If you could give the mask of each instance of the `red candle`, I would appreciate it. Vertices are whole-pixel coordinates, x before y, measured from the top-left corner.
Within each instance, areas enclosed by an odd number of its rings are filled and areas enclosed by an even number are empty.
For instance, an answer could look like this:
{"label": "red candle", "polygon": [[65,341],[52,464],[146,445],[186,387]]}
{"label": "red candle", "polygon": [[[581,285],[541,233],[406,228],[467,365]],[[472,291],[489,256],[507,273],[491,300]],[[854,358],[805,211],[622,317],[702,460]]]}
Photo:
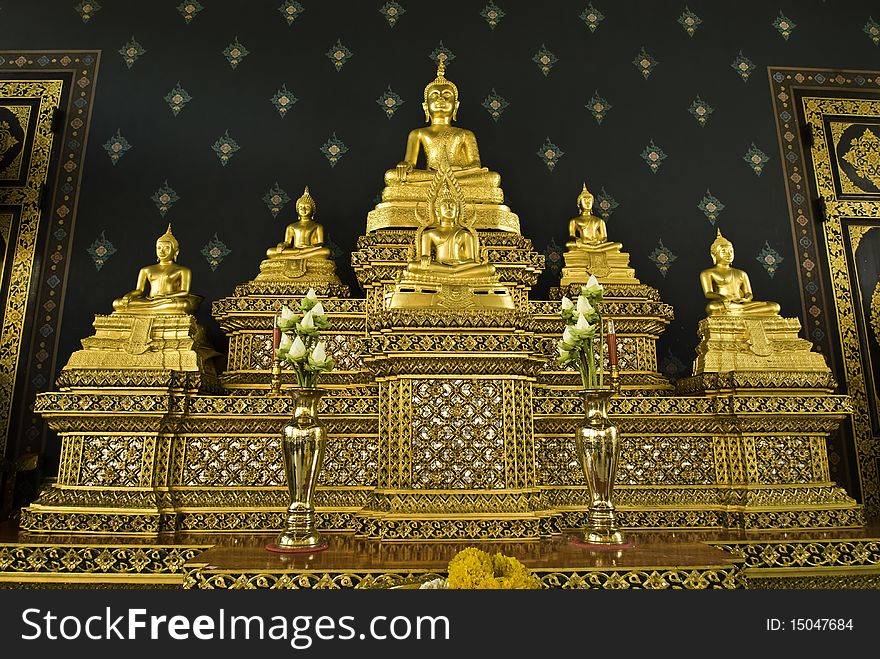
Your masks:
{"label": "red candle", "polygon": [[607,341],[609,364],[616,367],[618,363],[616,335],[613,320],[609,318],[608,323]]}
{"label": "red candle", "polygon": [[281,332],[276,318],[274,319],[273,330],[273,349],[277,350],[280,346],[281,338]]}

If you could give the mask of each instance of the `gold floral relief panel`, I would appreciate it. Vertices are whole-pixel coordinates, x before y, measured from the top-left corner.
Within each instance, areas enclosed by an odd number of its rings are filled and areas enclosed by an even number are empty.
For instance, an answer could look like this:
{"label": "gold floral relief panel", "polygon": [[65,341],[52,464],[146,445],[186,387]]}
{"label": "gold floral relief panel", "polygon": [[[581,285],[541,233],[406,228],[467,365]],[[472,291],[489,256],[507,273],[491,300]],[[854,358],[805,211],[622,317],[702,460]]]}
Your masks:
{"label": "gold floral relief panel", "polygon": [[853,407],[852,425],[863,501],[869,514],[880,513],[880,415],[878,411],[878,368],[880,364],[876,330],[872,322],[872,310],[880,276],[880,100],[857,98],[832,98],[804,96],[802,100],[804,117],[813,135],[813,143],[810,150],[817,192],[824,203],[824,219],[821,223],[836,317],[847,392],[852,397]]}
{"label": "gold floral relief panel", "polygon": [[3,296],[2,325],[0,329],[0,456],[5,450],[7,434],[30,289],[34,278],[34,262],[41,215],[39,204],[42,188],[47,179],[53,141],[52,125],[55,111],[59,107],[63,84],[63,80],[37,80],[14,79],[0,81],[0,207],[13,208],[18,214],[18,223],[9,222],[8,236],[4,241],[4,253],[13,263],[4,263]]}
{"label": "gold floral relief panel", "polygon": [[[832,174],[837,198],[857,197],[870,198],[880,198],[880,119],[860,118],[856,121],[839,118],[825,117],[826,132],[831,138],[830,146],[833,154],[832,165]],[[861,100],[860,104],[867,103]]]}
{"label": "gold floral relief panel", "polygon": [[7,100],[7,104],[0,105],[0,181],[4,184],[11,182],[19,182],[27,164],[25,157],[27,150],[27,145],[33,136],[29,129],[35,125],[31,120],[34,108],[33,103],[15,103]]}

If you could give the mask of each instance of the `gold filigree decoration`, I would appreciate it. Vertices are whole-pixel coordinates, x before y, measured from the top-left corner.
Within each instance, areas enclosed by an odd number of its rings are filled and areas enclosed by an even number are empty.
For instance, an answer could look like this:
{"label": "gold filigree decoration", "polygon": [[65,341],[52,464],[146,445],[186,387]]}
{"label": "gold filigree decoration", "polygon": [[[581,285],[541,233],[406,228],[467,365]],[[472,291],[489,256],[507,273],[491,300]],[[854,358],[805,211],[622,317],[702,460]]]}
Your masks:
{"label": "gold filigree decoration", "polygon": [[[25,136],[27,133],[32,109],[30,105],[2,105],[3,108],[13,114]],[[14,180],[20,177],[25,154],[23,149],[16,156],[0,174],[0,180]],[[0,122],[0,156],[20,142],[11,134],[12,126],[6,122]]]}
{"label": "gold filigree decoration", "polygon": [[15,258],[8,283],[7,301],[0,330],[0,420],[0,455],[5,452],[11,407],[25,322],[26,310],[33,272],[37,237],[40,226],[41,213],[38,203],[41,188],[47,177],[54,134],[52,130],[53,114],[59,105],[63,86],[63,80],[0,80],[0,98],[40,98],[32,149],[30,175],[22,188],[8,188],[8,203],[22,206],[22,211],[16,237],[10,236],[9,249]]}
{"label": "gold filigree decoration", "polygon": [[18,140],[14,137],[12,135],[10,131],[10,123],[3,121],[5,122],[0,122],[0,156],[17,144],[18,144]]}
{"label": "gold filigree decoration", "polygon": [[825,116],[848,117],[880,116],[880,100],[804,96],[802,100],[805,120],[812,127],[814,140],[810,152],[814,167],[816,190],[828,203],[827,221],[822,223],[827,262],[831,274],[831,287],[841,339],[840,347],[843,361],[846,386],[852,402],[852,424],[855,448],[858,458],[859,477],[865,510],[868,515],[876,515],[880,508],[880,471],[878,467],[877,443],[872,433],[869,398],[864,370],[857,318],[852,296],[853,284],[849,274],[847,249],[844,239],[845,226],[843,218],[880,219],[880,203],[875,200],[836,200],[831,155],[828,150],[825,123]]}
{"label": "gold filigree decoration", "polygon": [[877,283],[871,299],[871,323],[874,333],[874,338],[880,346],[880,279]]}
{"label": "gold filigree decoration", "polygon": [[849,150],[844,154],[843,159],[850,163],[860,177],[870,180],[875,186],[880,187],[880,138],[870,128],[866,128],[861,136],[851,140]]}

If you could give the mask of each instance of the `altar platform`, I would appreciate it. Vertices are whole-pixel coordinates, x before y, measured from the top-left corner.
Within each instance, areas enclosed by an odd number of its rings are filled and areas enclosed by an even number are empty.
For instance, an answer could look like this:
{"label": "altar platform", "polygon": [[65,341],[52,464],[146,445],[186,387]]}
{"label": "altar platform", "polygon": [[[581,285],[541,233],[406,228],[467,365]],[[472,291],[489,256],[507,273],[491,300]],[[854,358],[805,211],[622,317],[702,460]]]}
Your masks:
{"label": "altar platform", "polygon": [[471,546],[516,557],[537,575],[545,589],[585,589],[880,589],[880,524],[862,528],[781,532],[630,530],[625,534],[632,546],[620,549],[594,549],[577,544],[577,534],[567,533],[532,542],[494,541],[385,543],[342,532],[327,533],[328,549],[319,552],[279,554],[264,548],[275,539],[275,533],[171,534],[150,538],[74,535],[40,535],[21,532],[7,524],[0,534],[0,588],[151,588],[194,589],[360,589],[414,587],[425,580],[444,575],[449,561],[460,549]]}

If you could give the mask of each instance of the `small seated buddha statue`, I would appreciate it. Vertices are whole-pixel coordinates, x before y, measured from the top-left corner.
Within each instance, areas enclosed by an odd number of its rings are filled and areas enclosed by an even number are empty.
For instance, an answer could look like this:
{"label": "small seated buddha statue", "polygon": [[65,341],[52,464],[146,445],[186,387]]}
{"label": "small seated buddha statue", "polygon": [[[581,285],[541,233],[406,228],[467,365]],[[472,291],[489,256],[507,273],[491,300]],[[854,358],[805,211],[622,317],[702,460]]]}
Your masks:
{"label": "small seated buddha statue", "polygon": [[[436,78],[425,87],[422,105],[428,125],[411,130],[408,135],[404,157],[397,165],[385,172],[382,200],[368,216],[368,230],[413,226],[412,209],[415,204],[423,202],[437,171],[442,168],[449,168],[458,180],[465,202],[475,205],[475,227],[519,232],[519,219],[504,203],[504,193],[500,186],[501,175],[482,166],[476,138],[472,131],[453,125],[460,105],[457,86],[445,77],[445,65],[442,59],[438,65]],[[419,159],[424,153],[424,168],[419,168]]]}
{"label": "small seated buddha statue", "polygon": [[296,202],[297,219],[286,227],[284,240],[266,251],[267,258],[260,263],[260,272],[254,280],[245,285],[245,289],[255,294],[283,294],[302,295],[311,287],[323,295],[328,295],[332,292],[341,293],[347,290],[335,274],[336,266],[331,256],[331,251],[325,243],[324,227],[315,220],[317,207],[307,185],[303,194]]}
{"label": "small seated buddha statue", "polygon": [[275,247],[268,249],[266,253],[269,259],[329,259],[331,254],[330,250],[324,246],[324,231],[323,226],[314,220],[316,205],[306,185],[303,195],[296,201],[297,220],[290,224],[286,228],[284,240]]}
{"label": "small seated buddha statue", "polygon": [[734,257],[734,249],[732,243],[722,235],[718,228],[717,236],[710,248],[714,266],[700,272],[700,282],[705,297],[710,301],[705,308],[708,316],[728,315],[775,316],[779,314],[780,304],[773,302],[755,301],[748,276],[744,271],[731,267]]}
{"label": "small seated buddha statue", "polygon": [[422,308],[434,306],[464,308],[471,306],[490,308],[513,309],[513,301],[507,289],[499,283],[495,267],[487,261],[481,259],[479,238],[472,225],[474,212],[467,213],[461,189],[453,171],[444,165],[436,172],[428,193],[426,216],[416,209],[421,225],[415,236],[415,259],[406,265],[394,292],[388,295],[388,308]]}
{"label": "small seated buddha statue", "polygon": [[566,244],[566,251],[563,255],[565,264],[560,284],[566,293],[573,293],[592,276],[597,277],[602,284],[624,284],[635,285],[639,283],[635,276],[635,271],[629,267],[629,254],[622,252],[622,243],[608,241],[605,220],[593,214],[594,197],[585,184],[577,200],[579,215],[569,220],[568,229],[570,239]]}
{"label": "small seated buddha statue", "polygon": [[483,278],[492,277],[496,274],[493,264],[479,261],[479,242],[476,233],[459,225],[460,205],[447,191],[434,206],[433,210],[436,222],[428,228],[423,229],[416,244],[416,261],[406,265],[406,272],[440,277]]}
{"label": "small seated buddha statue", "polygon": [[[754,300],[748,275],[744,271],[731,267],[735,254],[732,243],[718,231],[710,250],[714,265],[700,273],[700,282],[704,295],[709,301],[706,307],[707,317],[699,321],[697,331],[700,341],[696,349],[693,373],[700,390],[731,386],[731,381],[738,387],[771,387],[804,386],[830,387],[833,379],[822,355],[812,351],[812,344],[799,336],[801,328],[799,318],[781,318],[779,303]],[[717,380],[718,374],[749,373],[738,380]]]}
{"label": "small seated buddha statue", "polygon": [[116,312],[137,315],[153,315],[194,314],[203,298],[190,293],[191,275],[190,269],[175,262],[179,252],[179,243],[172,233],[170,223],[165,233],[156,240],[157,263],[140,269],[135,289],[113,301],[113,307]]}
{"label": "small seated buddha statue", "polygon": [[64,386],[102,387],[107,386],[148,386],[165,387],[169,385],[168,371],[201,374],[185,381],[186,385],[215,391],[219,387],[217,375],[221,369],[222,355],[212,348],[205,328],[199,324],[194,315],[203,297],[190,293],[191,269],[175,263],[180,247],[169,225],[167,231],[155,241],[158,263],[140,269],[135,289],[113,301],[114,313],[107,315],[97,314],[93,323],[95,334],[81,340],[82,349],[74,352],[63,369],[59,381]]}
{"label": "small seated buddha statue", "polygon": [[622,248],[622,244],[608,241],[605,221],[592,213],[594,202],[594,196],[589,192],[584,182],[582,193],[578,196],[577,203],[580,214],[569,221],[569,235],[573,240],[566,243],[567,247],[571,249],[583,249],[609,251],[618,251]]}

